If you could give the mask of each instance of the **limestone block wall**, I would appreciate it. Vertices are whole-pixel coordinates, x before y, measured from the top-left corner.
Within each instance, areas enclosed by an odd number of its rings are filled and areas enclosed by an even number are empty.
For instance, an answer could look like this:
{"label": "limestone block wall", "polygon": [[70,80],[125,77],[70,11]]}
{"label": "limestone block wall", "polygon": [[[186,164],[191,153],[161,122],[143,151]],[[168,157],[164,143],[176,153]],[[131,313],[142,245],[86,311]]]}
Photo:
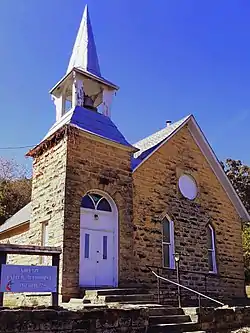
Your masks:
{"label": "limestone block wall", "polygon": [[69,295],[73,295],[78,293],[79,277],[80,224],[80,205],[82,197],[90,190],[100,190],[108,194],[114,201],[118,209],[119,237],[119,285],[127,285],[133,277],[133,234],[132,211],[132,200],[133,196],[132,187],[132,176],[130,163],[130,159],[131,152],[118,145],[98,140],[98,137],[88,136],[76,128],[74,133],[68,141],[67,154],[66,186],[65,199],[65,216],[64,221],[65,225],[63,254],[64,258],[63,293]]}
{"label": "limestone block wall", "polygon": [[111,333],[115,332],[120,333],[132,332],[137,333],[145,332],[148,325],[148,315],[146,309],[132,309],[130,310],[116,309],[96,310],[68,311],[61,308],[55,310],[51,309],[37,309],[7,310],[9,309],[0,310],[0,333],[12,333],[16,332],[25,333],[31,333],[35,332],[40,333],[94,333],[103,333],[101,332]]}
{"label": "limestone block wall", "polygon": [[[207,284],[208,292],[218,296],[244,296],[244,280],[243,255],[241,233],[241,222],[237,213],[228,197],[190,133],[187,126],[182,129],[146,161],[133,173],[134,195],[134,220],[135,230],[134,235],[136,264],[135,268],[138,281],[151,284],[155,280],[145,268],[146,265],[162,266],[162,219],[167,213],[174,222],[175,246],[175,251],[181,254],[180,266],[182,270],[205,273],[209,271],[208,265],[207,236],[206,227],[208,223],[212,224],[215,230],[218,274],[228,278],[209,277]],[[178,189],[178,177],[185,172],[191,174],[196,180],[199,192],[197,198],[192,201],[182,197]],[[199,290],[204,291],[204,276],[190,273],[181,273],[182,283]],[[176,278],[175,272],[164,272],[172,277]]]}
{"label": "limestone block wall", "polygon": [[[64,196],[65,192],[67,141],[66,136],[57,142],[49,148],[44,150],[40,155],[34,158],[33,163],[32,198],[32,210],[30,222],[26,230],[13,229],[12,233],[7,233],[5,238],[1,240],[2,243],[8,241],[15,244],[42,245],[42,236],[43,223],[48,223],[48,243],[43,245],[63,247],[64,219]],[[41,294],[42,296],[37,297],[37,294],[28,293],[24,294],[6,294],[4,298],[5,300],[5,305],[24,305],[51,304],[51,298],[50,294]],[[8,255],[8,263],[28,265],[34,264],[44,264],[41,256]],[[60,273],[59,292],[61,295],[61,282],[62,274],[63,256],[61,256]],[[51,258],[47,258],[46,264],[51,265]]]}
{"label": "limestone block wall", "polygon": [[[53,309],[49,308],[39,309],[22,309],[0,309],[0,333],[31,333],[35,332],[40,333],[104,333],[129,333],[127,332],[139,333],[146,332],[151,329],[149,321],[149,312],[147,308],[127,309],[122,308],[98,309],[75,311],[68,311],[61,308]],[[250,314],[249,307],[221,308],[214,309],[210,307],[201,309],[191,308],[184,309],[185,314],[193,317],[198,331],[232,333],[237,329],[244,327],[249,327],[238,332],[248,332],[250,324]]]}
{"label": "limestone block wall", "polygon": [[[30,225],[29,245],[42,245],[42,223],[48,223],[48,241],[47,246],[63,247],[64,223],[64,205],[66,170],[67,144],[67,137],[66,135],[42,153],[34,158],[33,163],[32,201],[32,211]],[[61,254],[60,267],[59,293],[61,294],[61,285],[63,261],[63,255]],[[49,260],[47,264],[52,263]]]}
{"label": "limestone block wall", "polygon": [[[13,307],[20,306],[26,306],[47,305],[51,305],[51,294],[47,293],[40,293],[42,294],[34,293],[4,293],[4,306],[9,306]],[[3,234],[0,237],[1,238],[0,243],[6,243],[26,245],[29,244],[30,230],[30,226],[29,222],[21,226]],[[40,256],[28,255],[7,255],[7,263],[10,264],[24,265],[41,264],[43,259]],[[49,260],[47,264],[50,264]]]}
{"label": "limestone block wall", "polygon": [[[12,230],[1,234],[0,237],[0,243],[8,243],[8,242],[12,244],[28,244],[29,238],[30,233],[29,232],[30,226],[28,221],[27,223]],[[7,258],[7,262],[10,264],[26,264],[28,265],[32,259],[32,256],[18,255],[8,255]]]}

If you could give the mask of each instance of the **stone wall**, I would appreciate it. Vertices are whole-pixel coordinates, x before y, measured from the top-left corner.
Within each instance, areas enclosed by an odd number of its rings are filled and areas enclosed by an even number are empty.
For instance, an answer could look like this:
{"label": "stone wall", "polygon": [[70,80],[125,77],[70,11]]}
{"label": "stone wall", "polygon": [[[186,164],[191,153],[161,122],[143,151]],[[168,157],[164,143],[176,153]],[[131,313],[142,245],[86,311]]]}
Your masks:
{"label": "stone wall", "polygon": [[[43,245],[58,247],[63,248],[64,222],[65,189],[67,150],[67,137],[66,135],[45,150],[39,155],[34,157],[33,164],[32,198],[32,209],[30,225],[30,234],[28,244],[35,245],[42,245],[42,223],[48,223],[48,243]],[[59,287],[59,293],[62,293],[61,287],[62,283],[63,261],[63,255],[61,255],[60,262]],[[46,264],[51,264],[51,259],[49,259]],[[42,264],[41,257],[38,262]]]}
{"label": "stone wall", "polygon": [[[32,202],[31,220],[28,228],[21,233],[17,229],[13,229],[12,233],[7,233],[6,238],[2,238],[1,243],[8,241],[13,244],[60,246],[62,249],[64,225],[64,197],[65,191],[67,142],[66,137],[57,142],[51,147],[47,149],[33,160]],[[39,304],[46,305],[51,305],[51,298],[50,294],[40,294],[28,293],[22,294],[6,293],[4,297],[4,304],[9,306],[26,305],[35,305]],[[39,264],[44,264],[41,256],[15,255],[8,255],[7,263],[12,264],[20,264],[24,265]],[[44,222],[48,223],[48,244],[42,244],[42,225]],[[63,256],[61,256],[60,275],[59,292],[61,295],[61,284]],[[51,258],[47,258],[46,264],[51,265]]]}
{"label": "stone wall", "polygon": [[65,201],[65,222],[64,245],[63,253],[64,257],[63,291],[64,295],[77,295],[79,291],[79,265],[80,233],[80,205],[82,197],[90,190],[100,190],[109,195],[114,201],[118,209],[119,237],[119,286],[126,286],[133,277],[133,235],[132,212],[132,200],[133,196],[132,187],[132,176],[130,162],[131,151],[126,147],[109,142],[106,142],[79,130],[75,129],[68,141],[67,170]]}
{"label": "stone wall", "polygon": [[[217,309],[209,308],[204,308],[199,311],[197,308],[198,318],[201,325],[201,329],[207,332],[232,332],[233,329],[235,329],[246,326],[250,326],[250,307],[238,307],[234,308],[223,309],[219,308]],[[187,313],[188,315],[188,310]]]}
{"label": "stone wall", "polygon": [[[41,152],[34,157],[33,168],[32,201],[32,211],[29,231],[18,235],[14,233],[9,239],[10,242],[22,244],[41,245],[42,237],[42,226],[44,222],[48,223],[48,231],[49,235],[48,246],[61,246],[63,251],[61,258],[60,277],[60,287],[59,292],[66,301],[71,297],[79,296],[79,261],[80,239],[80,208],[81,198],[90,190],[100,190],[111,196],[118,208],[119,238],[119,284],[125,286],[133,279],[133,235],[132,212],[132,176],[130,163],[131,157],[131,149],[126,147],[101,140],[94,136],[89,136],[77,129],[70,128],[65,135],[51,145],[41,148]],[[23,260],[19,255],[15,261],[11,255],[8,262],[23,264],[42,264],[41,258],[32,257]],[[34,304],[38,301],[42,305],[45,298],[36,298],[31,296],[32,301],[21,304]],[[11,295],[18,298],[16,305],[23,301],[23,295]],[[44,304],[48,304],[48,296]],[[6,300],[10,297],[6,295]]]}
{"label": "stone wall", "polygon": [[[38,309],[0,309],[0,333],[31,333],[35,332],[40,333],[104,333],[129,333],[145,333],[149,327],[149,314],[148,309],[144,308],[136,309],[97,309],[74,311],[65,310],[61,308],[55,309],[50,308]],[[250,326],[250,311],[249,307],[241,308],[202,308],[204,309],[187,308],[183,311],[197,322],[196,329],[212,333],[216,333],[220,332],[229,333],[240,327]]]}
{"label": "stone wall", "polygon": [[14,333],[18,332],[23,333],[31,333],[35,332],[40,333],[93,333],[107,333],[120,332],[124,333],[128,332],[139,333],[144,333],[145,329],[148,325],[148,321],[147,310],[143,309],[139,310],[125,310],[113,309],[86,311],[80,311],[76,312],[64,310],[59,310],[45,309],[43,310],[0,310],[0,333]]}
{"label": "stone wall", "polygon": [[[158,150],[133,173],[134,191],[134,220],[135,230],[134,234],[136,263],[135,268],[137,280],[151,285],[155,280],[151,273],[147,272],[145,265],[162,266],[162,219],[166,214],[174,221],[175,237],[175,251],[181,254],[180,269],[190,271],[205,273],[209,271],[208,265],[207,236],[206,227],[209,222],[215,228],[218,274],[225,277],[221,279],[212,275],[207,279],[207,292],[217,297],[222,296],[227,297],[244,296],[244,280],[243,257],[241,233],[241,222],[237,213],[228,197],[190,133],[187,126],[182,129]],[[178,177],[185,172],[191,174],[197,182],[199,192],[197,198],[193,201],[183,198],[178,189]],[[205,292],[205,286],[204,275],[184,273],[181,276],[181,282],[190,287]],[[167,271],[163,274],[176,280],[176,272]]]}

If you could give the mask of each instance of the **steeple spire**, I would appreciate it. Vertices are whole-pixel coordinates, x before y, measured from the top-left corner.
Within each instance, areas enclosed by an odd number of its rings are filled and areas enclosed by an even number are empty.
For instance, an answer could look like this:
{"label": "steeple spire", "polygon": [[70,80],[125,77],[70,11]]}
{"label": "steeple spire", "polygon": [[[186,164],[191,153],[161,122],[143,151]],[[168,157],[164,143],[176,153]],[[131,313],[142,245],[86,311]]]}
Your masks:
{"label": "steeple spire", "polygon": [[101,74],[99,64],[93,32],[90,19],[88,10],[88,6],[86,4],[84,11],[81,23],[78,32],[69,63],[66,74],[67,74],[74,68],[80,69],[80,70],[88,72],[98,77],[101,77]]}

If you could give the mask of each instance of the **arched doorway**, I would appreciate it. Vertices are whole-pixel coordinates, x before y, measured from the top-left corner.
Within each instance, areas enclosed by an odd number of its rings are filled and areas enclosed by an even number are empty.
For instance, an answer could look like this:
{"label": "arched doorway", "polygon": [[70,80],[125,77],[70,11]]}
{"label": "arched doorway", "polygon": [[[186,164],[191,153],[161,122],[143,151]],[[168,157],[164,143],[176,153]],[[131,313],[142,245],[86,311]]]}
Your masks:
{"label": "arched doorway", "polygon": [[112,287],[116,287],[118,283],[118,274],[117,270],[118,254],[118,217],[116,205],[113,201],[107,194],[97,191],[90,191],[82,199],[81,204],[80,227],[80,256],[79,279],[80,286],[87,287],[102,287],[107,286]]}

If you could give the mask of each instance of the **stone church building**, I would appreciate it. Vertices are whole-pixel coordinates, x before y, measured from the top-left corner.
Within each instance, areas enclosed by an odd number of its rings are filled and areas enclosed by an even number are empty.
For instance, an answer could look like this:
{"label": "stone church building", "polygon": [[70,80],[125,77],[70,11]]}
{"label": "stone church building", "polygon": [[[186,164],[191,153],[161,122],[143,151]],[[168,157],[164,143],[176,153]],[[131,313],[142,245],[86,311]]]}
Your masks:
{"label": "stone church building", "polygon": [[[62,248],[60,275],[60,293],[64,302],[79,295],[81,288],[92,288],[145,286],[152,289],[156,288],[156,279],[148,267],[164,276],[176,281],[176,258],[178,253],[182,284],[214,296],[228,298],[245,296],[245,289],[241,232],[242,221],[250,221],[249,215],[228,179],[193,115],[188,116],[174,123],[167,122],[161,130],[133,144],[129,143],[113,122],[111,115],[111,105],[118,86],[103,77],[100,70],[88,9],[85,9],[66,73],[50,92],[55,105],[56,121],[41,142],[27,153],[33,160],[33,178],[31,202],[3,224],[0,228],[0,242],[5,243],[57,246]],[[34,260],[36,264],[49,264],[46,258],[29,259],[12,255],[8,262],[27,264]]]}

